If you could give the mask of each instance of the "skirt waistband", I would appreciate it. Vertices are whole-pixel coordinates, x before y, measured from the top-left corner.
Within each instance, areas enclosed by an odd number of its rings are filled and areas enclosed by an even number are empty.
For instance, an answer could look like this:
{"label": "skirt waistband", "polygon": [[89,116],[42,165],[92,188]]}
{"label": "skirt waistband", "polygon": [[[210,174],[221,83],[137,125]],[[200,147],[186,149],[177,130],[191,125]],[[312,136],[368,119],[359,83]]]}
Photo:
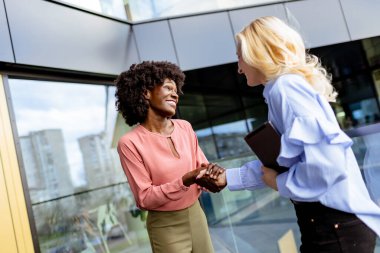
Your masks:
{"label": "skirt waistband", "polygon": [[351,219],[356,217],[356,215],[352,213],[345,212],[340,210],[328,207],[319,202],[302,202],[291,200],[295,208],[296,212],[298,218],[305,217],[309,217],[310,215],[324,217],[322,216],[331,217],[340,217],[344,219]]}

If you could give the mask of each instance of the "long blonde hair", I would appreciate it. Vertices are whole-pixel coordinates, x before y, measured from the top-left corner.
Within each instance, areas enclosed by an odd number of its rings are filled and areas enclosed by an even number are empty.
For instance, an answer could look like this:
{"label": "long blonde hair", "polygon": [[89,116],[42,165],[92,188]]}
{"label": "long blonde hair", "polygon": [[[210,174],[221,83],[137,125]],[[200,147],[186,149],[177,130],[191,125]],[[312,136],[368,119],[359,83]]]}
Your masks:
{"label": "long blonde hair", "polygon": [[237,43],[243,59],[247,64],[261,71],[264,75],[267,81],[275,78],[286,73],[290,73],[302,75],[311,85],[317,92],[326,97],[328,101],[334,101],[337,95],[331,83],[331,77],[321,65],[320,61],[316,56],[306,53],[305,47],[301,36],[293,29],[277,18],[272,16],[258,18],[247,26],[240,32],[236,36]]}

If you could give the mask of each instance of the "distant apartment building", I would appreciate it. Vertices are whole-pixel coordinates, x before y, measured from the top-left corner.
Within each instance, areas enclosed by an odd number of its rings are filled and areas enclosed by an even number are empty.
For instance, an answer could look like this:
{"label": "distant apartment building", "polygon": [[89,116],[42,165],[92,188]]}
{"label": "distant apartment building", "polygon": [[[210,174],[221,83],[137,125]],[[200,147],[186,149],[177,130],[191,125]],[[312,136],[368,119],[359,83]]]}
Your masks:
{"label": "distant apartment building", "polygon": [[[115,183],[119,180],[125,180],[123,175],[118,161],[114,162],[115,156],[111,155],[111,151],[109,145],[107,147],[106,140],[104,132],[99,134],[93,134],[82,137],[78,139],[79,144],[83,159],[84,168],[85,172],[85,177],[87,184],[87,188],[91,189]],[[120,173],[120,177],[115,177],[116,173]]]}
{"label": "distant apartment building", "polygon": [[25,170],[26,176],[28,180],[28,187],[30,191],[32,204],[56,198],[61,196],[68,195],[73,193],[73,186],[70,174],[70,169],[66,153],[62,131],[59,129],[48,129],[44,130],[31,132],[28,135],[20,137],[20,142]]}

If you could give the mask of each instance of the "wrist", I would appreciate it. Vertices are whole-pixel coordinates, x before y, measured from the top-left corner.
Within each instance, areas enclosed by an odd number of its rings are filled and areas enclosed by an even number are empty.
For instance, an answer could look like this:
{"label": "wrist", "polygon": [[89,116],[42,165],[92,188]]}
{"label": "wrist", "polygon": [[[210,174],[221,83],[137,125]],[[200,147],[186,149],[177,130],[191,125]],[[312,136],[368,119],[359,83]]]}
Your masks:
{"label": "wrist", "polygon": [[191,182],[193,181],[189,179],[191,178],[186,177],[186,176],[185,174],[182,178],[183,185],[187,187],[191,186],[194,182]]}
{"label": "wrist", "polygon": [[224,178],[222,178],[223,180],[222,179],[223,185],[222,186],[223,188],[227,186],[227,178],[226,174],[227,174],[225,170],[221,176]]}

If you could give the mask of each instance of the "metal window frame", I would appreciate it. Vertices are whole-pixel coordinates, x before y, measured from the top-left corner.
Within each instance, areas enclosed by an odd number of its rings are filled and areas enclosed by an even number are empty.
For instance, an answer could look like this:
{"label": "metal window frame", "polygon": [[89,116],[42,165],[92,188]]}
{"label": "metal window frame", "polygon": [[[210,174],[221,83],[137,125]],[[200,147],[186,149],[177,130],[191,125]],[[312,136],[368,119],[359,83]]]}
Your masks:
{"label": "metal window frame", "polygon": [[44,71],[38,68],[36,69],[23,68],[21,65],[20,69],[11,68],[5,68],[0,73],[0,209],[2,216],[0,216],[0,251],[10,253],[40,253],[41,251],[30,198],[27,181],[26,174],[23,163],[22,154],[12,104],[12,99],[10,93],[8,78],[31,80],[66,82],[85,83],[96,85],[112,86],[112,82],[115,77],[108,75],[91,75],[84,73],[62,72],[51,70]]}
{"label": "metal window frame", "polygon": [[30,210],[24,189],[24,177],[20,169],[18,157],[16,151],[16,144],[14,140],[14,133],[12,127],[11,113],[7,103],[8,99],[7,94],[7,76],[3,76],[0,72],[0,208],[1,212],[0,221],[1,226],[0,233],[1,252],[13,253],[22,252],[28,253],[36,252],[34,246],[32,237],[32,228],[30,220]]}

